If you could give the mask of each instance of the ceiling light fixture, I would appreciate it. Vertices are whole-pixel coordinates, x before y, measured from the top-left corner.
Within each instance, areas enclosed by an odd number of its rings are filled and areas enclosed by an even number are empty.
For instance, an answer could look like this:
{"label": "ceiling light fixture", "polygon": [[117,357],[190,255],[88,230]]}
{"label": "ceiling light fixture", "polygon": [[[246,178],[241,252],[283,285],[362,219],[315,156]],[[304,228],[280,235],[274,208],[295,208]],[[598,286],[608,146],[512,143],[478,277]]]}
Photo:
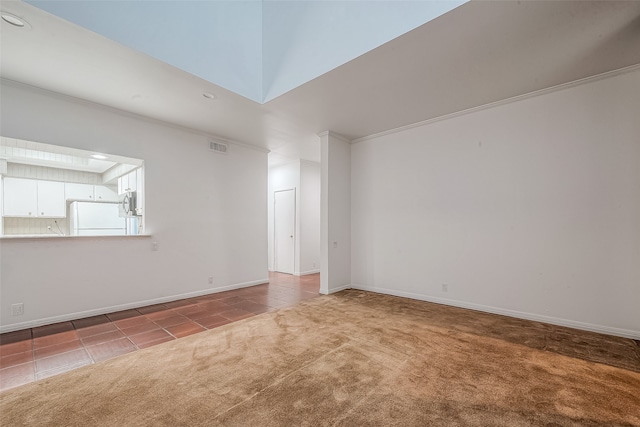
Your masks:
{"label": "ceiling light fixture", "polygon": [[204,92],[202,96],[208,99],[216,99],[216,95],[212,93],[208,92]]}
{"label": "ceiling light fixture", "polygon": [[91,157],[97,159],[101,160],[105,160],[109,158],[108,157],[100,154],[92,154]]}
{"label": "ceiling light fixture", "polygon": [[22,28],[25,27],[29,27],[29,25],[27,21],[12,14],[5,12],[1,12],[1,16],[4,21],[14,26]]}

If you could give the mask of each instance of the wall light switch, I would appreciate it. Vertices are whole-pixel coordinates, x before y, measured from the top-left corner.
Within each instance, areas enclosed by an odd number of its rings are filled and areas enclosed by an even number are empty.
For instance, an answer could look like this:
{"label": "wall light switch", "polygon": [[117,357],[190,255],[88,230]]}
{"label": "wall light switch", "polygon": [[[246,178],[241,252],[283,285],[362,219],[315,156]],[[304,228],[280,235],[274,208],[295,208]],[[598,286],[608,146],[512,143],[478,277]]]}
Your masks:
{"label": "wall light switch", "polygon": [[158,251],[159,246],[158,242],[152,242],[152,251]]}

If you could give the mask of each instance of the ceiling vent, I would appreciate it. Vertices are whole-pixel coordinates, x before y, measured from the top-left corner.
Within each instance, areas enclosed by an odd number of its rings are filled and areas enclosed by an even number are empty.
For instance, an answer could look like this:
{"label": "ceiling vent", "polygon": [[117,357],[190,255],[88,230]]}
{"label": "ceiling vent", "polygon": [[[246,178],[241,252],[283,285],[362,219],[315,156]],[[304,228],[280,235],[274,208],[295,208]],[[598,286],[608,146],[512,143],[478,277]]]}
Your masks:
{"label": "ceiling vent", "polygon": [[227,144],[215,141],[210,141],[209,144],[209,149],[217,153],[223,154],[227,154],[228,150],[228,146]]}

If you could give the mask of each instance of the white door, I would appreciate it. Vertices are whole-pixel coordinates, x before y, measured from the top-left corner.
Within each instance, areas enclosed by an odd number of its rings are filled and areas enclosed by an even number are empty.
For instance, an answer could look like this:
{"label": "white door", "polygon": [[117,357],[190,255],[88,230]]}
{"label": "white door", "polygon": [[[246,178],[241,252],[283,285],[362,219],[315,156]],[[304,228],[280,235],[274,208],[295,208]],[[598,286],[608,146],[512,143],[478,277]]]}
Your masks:
{"label": "white door", "polygon": [[284,273],[293,274],[294,270],[295,238],[295,189],[292,190],[278,191],[274,193],[274,255],[275,271]]}

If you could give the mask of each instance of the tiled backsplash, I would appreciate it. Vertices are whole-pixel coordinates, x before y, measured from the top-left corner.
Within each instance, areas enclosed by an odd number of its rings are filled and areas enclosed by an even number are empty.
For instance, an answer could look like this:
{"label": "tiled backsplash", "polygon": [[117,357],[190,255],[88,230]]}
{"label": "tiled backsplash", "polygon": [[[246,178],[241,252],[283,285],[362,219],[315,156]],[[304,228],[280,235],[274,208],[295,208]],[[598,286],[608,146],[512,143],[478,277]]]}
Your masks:
{"label": "tiled backsplash", "polygon": [[[69,235],[67,221],[65,218],[17,218],[7,217],[2,219],[4,220],[4,235],[18,235],[37,234],[42,235],[53,234],[60,234]],[[48,226],[52,226],[52,230],[48,230]]]}

